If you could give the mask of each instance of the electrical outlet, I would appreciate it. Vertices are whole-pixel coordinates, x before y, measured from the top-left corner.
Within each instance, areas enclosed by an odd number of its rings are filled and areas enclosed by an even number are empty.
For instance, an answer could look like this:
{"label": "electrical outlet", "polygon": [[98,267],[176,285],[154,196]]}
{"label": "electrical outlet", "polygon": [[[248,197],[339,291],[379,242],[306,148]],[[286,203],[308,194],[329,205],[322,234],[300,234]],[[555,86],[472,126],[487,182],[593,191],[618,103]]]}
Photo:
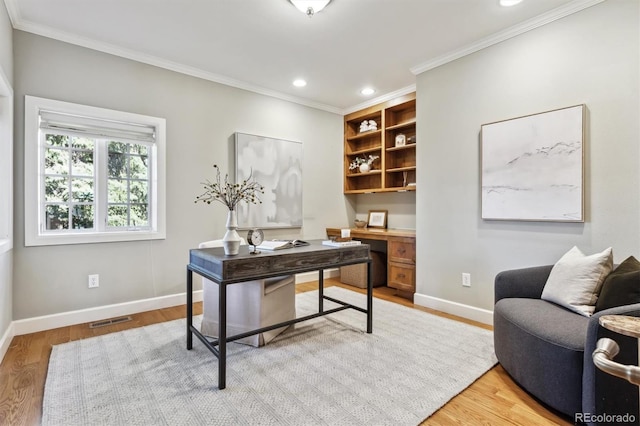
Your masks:
{"label": "electrical outlet", "polygon": [[470,273],[462,273],[462,286],[466,287],[470,287],[471,285],[471,277]]}
{"label": "electrical outlet", "polygon": [[95,288],[99,287],[99,275],[97,274],[93,274],[88,276],[88,288]]}

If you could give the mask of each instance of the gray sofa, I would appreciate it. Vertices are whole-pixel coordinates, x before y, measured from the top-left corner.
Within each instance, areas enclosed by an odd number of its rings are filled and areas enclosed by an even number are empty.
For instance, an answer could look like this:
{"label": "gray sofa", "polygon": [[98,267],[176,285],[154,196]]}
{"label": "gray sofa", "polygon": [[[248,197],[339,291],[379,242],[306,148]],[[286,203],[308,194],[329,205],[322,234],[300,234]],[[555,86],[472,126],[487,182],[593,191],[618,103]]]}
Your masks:
{"label": "gray sofa", "polygon": [[504,271],[498,274],[495,279],[494,331],[495,353],[502,366],[518,384],[543,403],[575,420],[575,413],[603,414],[632,413],[638,422],[638,387],[618,378],[610,376],[595,367],[591,357],[597,341],[600,337],[610,337],[620,345],[620,354],[613,360],[628,365],[638,365],[638,346],[636,340],[609,331],[599,326],[598,318],[603,315],[617,314],[640,316],[640,303],[631,304],[603,310],[590,317],[577,314],[540,298],[544,287],[553,265],[548,265],[523,269]]}

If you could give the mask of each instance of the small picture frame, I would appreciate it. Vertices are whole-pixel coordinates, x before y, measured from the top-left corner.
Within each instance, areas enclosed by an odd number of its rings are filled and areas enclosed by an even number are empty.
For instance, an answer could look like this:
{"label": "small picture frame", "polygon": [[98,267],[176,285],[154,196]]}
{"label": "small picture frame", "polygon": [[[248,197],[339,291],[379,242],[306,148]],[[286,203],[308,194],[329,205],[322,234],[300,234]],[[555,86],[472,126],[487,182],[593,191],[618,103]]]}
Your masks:
{"label": "small picture frame", "polygon": [[373,228],[387,228],[387,210],[370,210],[368,214],[368,227]]}
{"label": "small picture frame", "polygon": [[406,137],[403,133],[396,135],[395,140],[395,145],[396,147],[405,146],[406,144]]}

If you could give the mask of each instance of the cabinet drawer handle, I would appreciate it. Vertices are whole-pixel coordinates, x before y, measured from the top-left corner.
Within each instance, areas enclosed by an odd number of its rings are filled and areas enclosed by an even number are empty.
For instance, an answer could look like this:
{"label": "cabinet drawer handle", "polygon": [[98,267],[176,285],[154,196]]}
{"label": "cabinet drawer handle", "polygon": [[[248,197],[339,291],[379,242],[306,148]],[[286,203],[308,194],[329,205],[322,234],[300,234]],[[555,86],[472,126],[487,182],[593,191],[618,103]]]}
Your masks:
{"label": "cabinet drawer handle", "polygon": [[402,279],[405,278],[405,274],[397,274],[397,277]]}
{"label": "cabinet drawer handle", "polygon": [[397,250],[399,254],[404,255],[406,253],[406,249],[403,247],[399,247],[401,248],[397,248],[399,249]]}

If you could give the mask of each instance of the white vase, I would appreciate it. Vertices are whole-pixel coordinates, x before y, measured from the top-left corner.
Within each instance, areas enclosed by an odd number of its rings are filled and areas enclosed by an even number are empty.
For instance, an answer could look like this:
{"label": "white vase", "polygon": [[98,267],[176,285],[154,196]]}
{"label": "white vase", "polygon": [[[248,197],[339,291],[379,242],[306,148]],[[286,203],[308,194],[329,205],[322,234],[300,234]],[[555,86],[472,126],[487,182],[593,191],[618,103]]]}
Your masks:
{"label": "white vase", "polygon": [[236,230],[238,226],[237,221],[237,212],[234,210],[229,210],[226,225],[227,230],[223,238],[223,244],[224,250],[226,255],[237,255],[239,252],[239,250],[241,239],[239,235]]}
{"label": "white vase", "polygon": [[359,165],[359,169],[361,173],[365,173],[370,171],[371,169],[369,163],[363,163]]}

